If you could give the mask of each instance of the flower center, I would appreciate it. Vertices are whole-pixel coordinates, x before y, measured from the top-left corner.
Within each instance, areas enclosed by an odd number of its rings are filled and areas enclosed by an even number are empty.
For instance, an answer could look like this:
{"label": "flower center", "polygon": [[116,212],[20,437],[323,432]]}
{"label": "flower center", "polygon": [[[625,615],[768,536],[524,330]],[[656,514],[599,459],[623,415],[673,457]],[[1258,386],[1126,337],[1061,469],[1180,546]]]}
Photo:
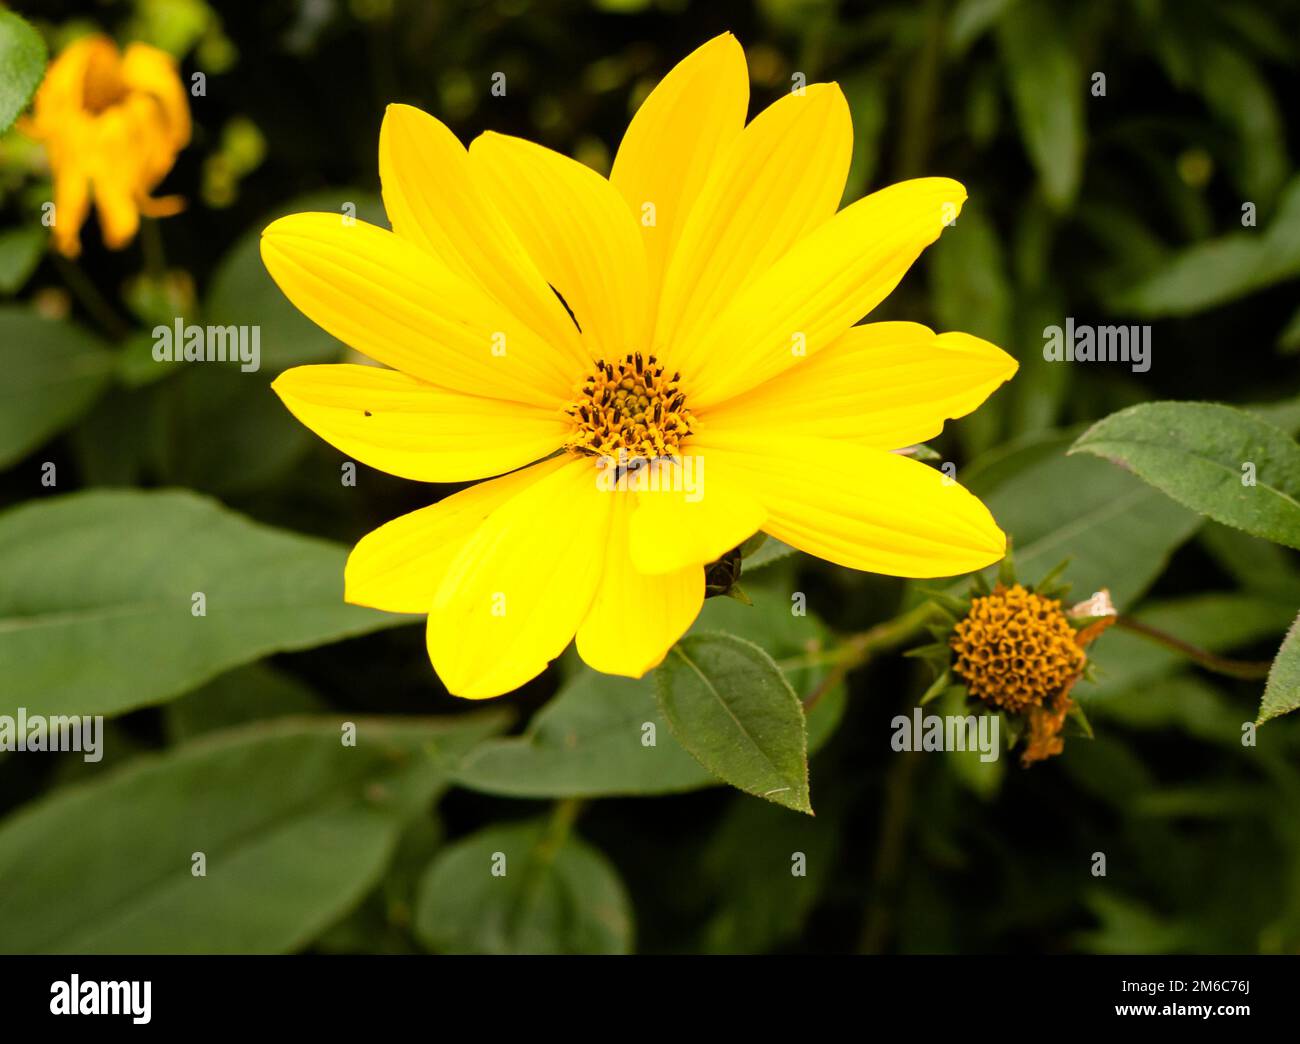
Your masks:
{"label": "flower center", "polygon": [[955,653],[954,669],[965,680],[972,695],[1012,712],[1021,712],[1054,696],[1082,670],[1086,657],[1058,600],[1045,598],[1017,584],[1008,588],[999,586],[987,596],[972,599],[970,613],[956,625],[950,643]]}
{"label": "flower center", "polygon": [[681,442],[693,431],[694,418],[685,406],[685,396],[679,387],[680,373],[667,378],[664,368],[653,356],[634,352],[615,362],[600,361],[580,389],[580,397],[564,409],[575,427],[564,445],[572,452],[626,460],[650,460],[678,457]]}

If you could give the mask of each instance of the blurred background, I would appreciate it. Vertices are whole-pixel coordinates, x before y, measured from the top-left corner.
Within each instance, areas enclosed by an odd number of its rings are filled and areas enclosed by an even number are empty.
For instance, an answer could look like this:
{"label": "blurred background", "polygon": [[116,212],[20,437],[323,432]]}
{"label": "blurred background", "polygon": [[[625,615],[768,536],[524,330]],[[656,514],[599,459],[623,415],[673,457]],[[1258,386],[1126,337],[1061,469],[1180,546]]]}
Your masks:
{"label": "blurred background", "polygon": [[[350,545],[371,528],[450,492],[360,468],[355,488],[339,483],[341,456],[294,421],[267,387],[281,368],[342,357],[342,348],[296,313],[266,276],[256,252],[259,230],[276,215],[355,202],[360,216],[379,221],[377,139],[385,104],[407,101],[440,117],[466,142],[486,128],[532,138],[606,172],[629,115],[665,71],[702,42],[728,29],[745,45],[752,81],[751,115],[789,89],[795,76],[840,82],[852,109],[856,145],[845,201],[901,178],[945,174],[968,186],[969,205],[872,319],[908,319],[988,337],[1021,360],[1018,378],[934,443],[1029,553],[1025,581],[1074,555],[1078,598],[1105,584],[1127,605],[1203,646],[1250,660],[1271,658],[1300,601],[1297,555],[1234,531],[1130,504],[1123,476],[1103,462],[1061,456],[1080,426],[1133,402],[1203,398],[1251,406],[1294,433],[1300,426],[1300,187],[1295,160],[1300,69],[1300,4],[1289,0],[886,0],[858,3],[829,0],[336,0],[69,2],[14,3],[57,50],[88,29],[152,43],[176,56],[186,85],[202,72],[206,93],[190,98],[195,135],[159,191],[187,197],[185,213],[152,223],[121,253],[104,250],[92,219],[74,273],[47,252],[38,214],[51,189],[42,150],[13,131],[0,140],[0,291],[8,329],[0,356],[15,373],[48,341],[94,343],[113,364],[42,427],[0,419],[0,508],[102,487],[187,487],[265,524]],[[890,751],[890,718],[909,710],[930,680],[916,662],[889,656],[852,676],[811,765],[814,820],[695,779],[672,795],[593,797],[579,804],[511,796],[512,784],[468,774],[403,825],[398,853],[283,940],[243,945],[341,952],[538,948],[697,952],[1300,952],[1300,723],[1285,718],[1261,727],[1258,747],[1242,747],[1241,723],[1254,720],[1261,684],[1215,677],[1112,633],[1096,644],[1097,679],[1078,688],[1096,737],[1071,737],[1062,756],[1032,768]],[[0,755],[0,812],[13,813],[74,782],[91,783],[143,754],[282,713],[459,716],[468,706],[443,693],[426,660],[421,626],[398,626],[237,667],[185,695],[112,718],[103,762]],[[555,917],[524,940],[483,927],[495,918],[466,891],[461,923],[422,931],[428,867],[497,830],[534,821],[579,837],[598,869],[575,862],[555,891]],[[887,618],[919,594],[900,581],[853,573],[794,555],[744,579],[760,605],[803,590],[819,626],[850,633]],[[262,371],[152,365],[147,330],[178,315],[261,326]],[[1070,317],[1083,324],[1151,324],[1151,370],[1043,362],[1043,329]],[[576,669],[566,662],[509,698],[518,733]],[[594,915],[577,909],[599,892],[616,910],[594,936],[564,927]],[[43,463],[58,465],[58,488],[40,485]],[[791,876],[793,852],[806,854],[807,876]],[[495,72],[506,73],[505,96],[490,92]],[[592,873],[610,888],[573,886]],[[76,875],[59,885],[75,906]]]}

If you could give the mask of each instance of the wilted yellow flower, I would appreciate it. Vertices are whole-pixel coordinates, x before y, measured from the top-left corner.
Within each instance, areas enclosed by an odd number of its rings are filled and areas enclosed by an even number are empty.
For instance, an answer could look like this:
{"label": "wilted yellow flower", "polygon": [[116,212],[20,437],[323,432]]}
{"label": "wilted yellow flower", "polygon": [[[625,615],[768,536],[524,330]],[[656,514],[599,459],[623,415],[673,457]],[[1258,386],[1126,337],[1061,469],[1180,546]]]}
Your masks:
{"label": "wilted yellow flower", "polygon": [[184,205],[179,196],[152,198],[150,194],[171,169],[179,152],[190,140],[191,126],[188,98],[173,58],[161,50],[135,42],[122,54],[110,38],[94,34],[74,41],[51,63],[36,94],[32,116],[22,121],[19,128],[45,145],[54,177],[54,244],[61,253],[75,257],[80,251],[79,233],[93,202],[98,212],[104,243],[115,250],[127,244],[137,231],[141,214],[156,218],[177,213]]}
{"label": "wilted yellow flower", "polygon": [[343,364],[299,367],[280,375],[273,387],[296,417],[344,452],[383,471],[431,483],[487,480],[386,525],[361,540],[346,564],[345,598],[390,611],[428,614],[428,651],[449,691],[473,699],[499,695],[533,678],[575,638],[581,658],[600,671],[637,677],[654,667],[695,619],[705,594],[704,567],[760,530],[842,566],[914,578],[962,574],[1002,558],[1006,539],[980,501],[935,469],[896,451],[935,436],[946,419],[970,412],[1017,368],[1014,360],[986,341],[900,322],[854,326],[895,287],[916,257],[956,216],[966,191],[951,179],[925,178],[885,188],[837,213],[853,148],[849,106],[835,84],[812,85],[781,98],[747,125],[748,77],[742,48],[729,33],[705,44],[671,71],[636,112],[607,179],[569,158],[521,139],[486,132],[467,150],[439,120],[405,105],[390,105],[380,134],[379,169],[392,232],[336,214],[297,214],[272,223],[261,239],[263,262],[289,299],[327,331],[390,369]]}
{"label": "wilted yellow flower", "polygon": [[[1070,694],[1089,664],[1085,648],[1118,619],[1107,589],[1097,592],[1088,600],[1067,609],[1051,592],[1063,589],[1047,585],[1051,578],[1036,591],[1017,582],[1000,582],[991,590],[970,599],[940,646],[923,649],[919,654],[941,659],[951,652],[951,661],[934,686],[945,687],[953,673],[962,681],[967,694],[1019,721],[1026,733],[1020,761],[1024,767],[1063,752],[1063,728],[1070,715],[1083,715]],[[1004,573],[1013,574],[1004,562]]]}
{"label": "wilted yellow flower", "polygon": [[972,599],[969,612],[956,626],[950,642],[955,655],[953,669],[965,681],[971,695],[1009,711],[1019,714],[1052,698],[1078,676],[1087,660],[1077,636],[1058,599],[1043,597],[1017,583],[1006,588],[1000,584],[988,595]]}

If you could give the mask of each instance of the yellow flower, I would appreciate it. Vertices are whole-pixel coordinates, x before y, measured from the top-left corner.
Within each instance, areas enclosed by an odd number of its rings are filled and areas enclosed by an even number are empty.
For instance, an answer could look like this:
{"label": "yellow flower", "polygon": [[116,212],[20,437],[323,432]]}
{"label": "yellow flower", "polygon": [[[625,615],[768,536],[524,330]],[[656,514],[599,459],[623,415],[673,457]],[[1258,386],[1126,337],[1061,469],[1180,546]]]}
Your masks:
{"label": "yellow flower", "polygon": [[124,246],[135,236],[141,214],[157,218],[178,212],[183,204],[179,197],[151,198],[150,193],[171,169],[180,150],[189,142],[191,127],[187,95],[171,56],[150,46],[135,42],[123,53],[104,35],[91,35],[74,41],[51,63],[36,94],[33,113],[19,127],[32,138],[45,144],[54,177],[54,245],[67,257],[80,252],[79,233],[93,199],[98,212],[104,242],[114,250]]}
{"label": "yellow flower", "polygon": [[705,44],[677,66],[644,102],[625,134],[609,179],[535,143],[488,132],[465,149],[439,121],[408,106],[389,106],[379,138],[380,175],[392,232],[333,214],[292,214],[265,229],[261,254],[271,275],[297,307],[333,335],[390,369],[345,364],[291,368],[273,386],[298,419],[349,456],[401,477],[430,482],[485,480],[363,537],[346,564],[346,600],[387,610],[428,614],[427,651],[450,692],[477,699],[510,691],[540,673],[575,638],[581,658],[600,671],[636,677],[654,667],[697,616],[704,593],[704,566],[760,530],[842,566],[907,577],[948,576],[983,567],[1004,555],[1006,539],[980,501],[934,469],[895,451],[937,435],[945,419],[970,412],[1017,368],[1010,356],[977,338],[901,322],[853,326],[885,297],[959,209],[966,192],[954,181],[932,177],[890,186],[836,213],[847,175],[853,135],[846,101],[835,84],[814,85],[777,101],[746,126],[748,83],[743,51],[729,33]]}

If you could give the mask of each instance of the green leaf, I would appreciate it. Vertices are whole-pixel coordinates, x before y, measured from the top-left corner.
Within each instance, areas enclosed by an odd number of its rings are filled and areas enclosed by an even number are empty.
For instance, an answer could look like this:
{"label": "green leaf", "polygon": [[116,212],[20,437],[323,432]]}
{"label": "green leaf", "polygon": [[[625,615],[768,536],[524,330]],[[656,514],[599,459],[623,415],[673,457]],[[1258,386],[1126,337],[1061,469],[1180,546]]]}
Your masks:
{"label": "green leaf", "polygon": [[792,816],[771,804],[741,799],[732,801],[723,816],[710,829],[698,877],[707,900],[708,919],[701,931],[700,950],[707,953],[755,954],[765,952],[789,940],[796,939],[830,879],[843,831],[834,811],[814,817]]}
{"label": "green leaf", "polygon": [[842,206],[846,206],[861,197],[872,182],[880,157],[880,138],[886,125],[888,116],[888,86],[883,77],[875,69],[867,69],[847,75],[839,81],[849,107],[853,130],[853,139],[850,169],[846,179]]}
{"label": "green leaf", "polygon": [[[1173,551],[1193,534],[1200,523],[1198,516],[1164,497],[1135,477],[1091,457],[1064,457],[1045,452],[1041,443],[1031,442],[1018,453],[1028,465],[1022,468],[1007,459],[999,463],[993,492],[979,492],[999,523],[1013,539],[1017,570],[1028,581],[1048,573],[1067,557],[1070,561],[1062,579],[1072,584],[1072,595],[1082,599],[1106,587],[1120,609],[1132,603],[1160,574]],[[983,574],[991,578],[997,570],[989,569]]]}
{"label": "green leaf", "polygon": [[1077,944],[1086,952],[1105,954],[1166,954],[1184,952],[1192,942],[1192,929],[1189,924],[1165,917],[1143,902],[1112,891],[1095,888],[1085,894],[1085,901],[1100,925],[1096,929],[1080,932],[1076,935]]}
{"label": "green leaf", "polygon": [[157,388],[131,389],[115,385],[102,395],[89,412],[69,431],[67,436],[81,482],[86,486],[145,486],[158,484],[150,480],[157,472],[157,462],[169,437],[161,424]]}
{"label": "green leaf", "polygon": [[1214,683],[1206,680],[1209,676],[1183,672],[1145,681],[1119,698],[1088,702],[1088,712],[1099,722],[1104,722],[1103,731],[1110,732],[1116,724],[1131,730],[1146,731],[1167,735],[1176,729],[1198,739],[1240,752],[1253,750],[1242,746],[1242,714]]}
{"label": "green leaf", "polygon": [[[261,372],[242,373],[237,367],[201,363],[188,365],[170,384],[160,390],[159,422],[170,435],[159,456],[165,484],[183,486],[230,498],[266,488],[304,456],[319,439],[293,416],[269,387],[272,376]],[[213,431],[221,431],[221,438],[212,438]]]}
{"label": "green leaf", "polygon": [[955,55],[961,55],[981,36],[990,29],[1004,16],[1011,0],[960,0],[948,18],[947,39],[949,50]]}
{"label": "green leaf", "polygon": [[[754,603],[752,607],[726,599],[709,599],[688,634],[721,632],[737,636],[760,647],[776,660],[791,687],[802,700],[811,696],[829,672],[828,664],[806,662],[834,644],[833,635],[815,614],[796,615],[791,591],[755,588],[751,592]],[[838,725],[845,702],[845,687],[841,683],[826,691],[807,718],[809,753],[819,749]]]}
{"label": "green leaf", "polygon": [[663,714],[678,741],[713,774],[741,790],[792,809],[812,814],[808,793],[807,740],[804,713],[798,698],[771,658],[757,646],[731,635],[705,635],[686,636],[673,648],[655,674],[656,692]]}
{"label": "green leaf", "polygon": [[796,553],[797,549],[771,536],[767,537],[754,552],[743,559],[742,579],[745,573],[758,569]]}
{"label": "green leaf", "polygon": [[0,308],[0,371],[5,375],[0,387],[0,467],[7,467],[43,444],[86,412],[109,381],[116,359],[96,338],[71,322],[45,319],[17,306]]}
{"label": "green leaf", "polygon": [[[995,798],[1002,785],[1006,769],[1007,752],[1005,732],[999,727],[999,747],[994,752],[991,760],[977,747],[967,750],[949,750],[944,757],[944,764],[958,782],[983,801],[989,801]],[[944,692],[932,713],[944,716],[979,718],[982,714],[992,713],[969,699],[967,691],[963,686],[954,686]],[[999,720],[999,726],[1005,723]]]}
{"label": "green leaf", "polygon": [[[554,798],[677,793],[719,784],[718,780],[685,751],[669,729],[656,700],[650,677],[634,680],[605,675],[584,669],[535,715],[523,736],[496,739],[482,744],[467,758],[457,773],[456,784],[483,792],[517,797]],[[830,635],[816,616],[793,616],[788,602],[777,593],[756,588],[752,607],[726,599],[708,600],[691,632],[724,631],[749,639],[783,662],[792,661],[785,674],[797,694],[810,695],[827,673],[824,665],[797,666],[800,659],[828,644]],[[843,713],[845,695],[842,683],[827,691],[807,718],[809,752],[815,752],[830,736]],[[644,745],[648,725],[653,726],[654,746]]]}
{"label": "green leaf", "polygon": [[[718,782],[674,739],[657,707],[650,679],[633,680],[586,671],[569,683],[533,718],[524,736],[499,739],[482,745],[460,766],[456,784],[489,793],[532,798],[663,794],[697,789]],[[653,746],[644,740],[653,734]]]}
{"label": "green leaf", "polygon": [[[159,363],[138,357],[128,369],[129,380],[138,384],[149,378],[149,366],[177,374],[161,401],[160,414],[171,435],[160,456],[164,481],[227,497],[243,495],[266,488],[302,458],[318,440],[287,411],[268,386],[277,374],[290,366],[339,360],[345,348],[303,315],[287,299],[265,270],[260,257],[260,231],[274,216],[307,211],[341,212],[345,204],[356,206],[356,219],[384,225],[383,211],[377,199],[358,189],[340,189],[301,197],[287,203],[249,230],[218,263],[211,289],[203,304],[203,323],[213,325],[243,325],[259,327],[260,370],[245,373],[234,364]],[[221,440],[211,437],[215,429],[223,432]],[[228,423],[236,415],[240,423]]]}
{"label": "green leaf", "polygon": [[1223,569],[1246,591],[1300,604],[1300,572],[1290,551],[1271,542],[1214,522],[1208,522],[1201,528],[1198,541]]}
{"label": "green leaf", "polygon": [[1288,398],[1264,403],[1245,404],[1242,408],[1264,421],[1285,431],[1294,437],[1300,435],[1300,395]]}
{"label": "green leaf", "polygon": [[1177,253],[1144,280],[1118,294],[1111,304],[1117,310],[1145,317],[1186,316],[1224,304],[1300,275],[1300,177],[1289,182],[1280,198],[1275,215],[1265,230],[1247,229],[1195,244]]}
{"label": "green leaf", "polygon": [[1182,78],[1180,86],[1200,92],[1213,113],[1235,133],[1236,142],[1225,168],[1236,180],[1244,198],[1260,202],[1271,201],[1285,177],[1288,167],[1283,119],[1267,80],[1258,69],[1256,60],[1227,43],[1221,34],[1203,33],[1185,33],[1191,53],[1192,74]]}
{"label": "green leaf", "polygon": [[598,850],[571,836],[554,838],[543,821],[489,827],[447,848],[432,861],[419,885],[414,929],[420,941],[432,951],[462,954],[623,954],[632,951],[632,914],[627,894],[613,867]]}
{"label": "green leaf", "polygon": [[182,742],[204,734],[251,722],[292,715],[317,714],[328,709],[309,687],[292,676],[260,663],[254,663],[225,673],[203,686],[166,705],[164,712],[165,729],[172,742]]}
{"label": "green leaf", "polygon": [[1082,100],[1088,87],[1076,57],[1076,47],[1066,34],[1058,10],[1043,0],[1023,0],[998,24],[998,40],[1024,143],[1038,173],[1047,199],[1059,210],[1068,210],[1077,194],[1081,174],[1084,137]]}
{"label": "green leaf", "polygon": [[38,32],[26,21],[11,11],[3,10],[0,14],[0,133],[7,131],[27,104],[41,82],[47,57],[46,45]]}
{"label": "green leaf", "polygon": [[1070,453],[1084,452],[1109,460],[1134,473],[1181,504],[1215,520],[1290,547],[1300,547],[1300,446],[1283,431],[1241,410],[1214,403],[1155,402],[1136,405],[1097,422],[1074,443]]}
{"label": "green leaf", "polygon": [[1296,618],[1288,632],[1274,661],[1268,677],[1258,719],[1262,723],[1300,708],[1300,617]]}
{"label": "green leaf", "polygon": [[1277,345],[1280,351],[1287,354],[1293,354],[1300,353],[1300,310],[1296,310],[1288,321],[1282,332],[1278,336]]}
{"label": "green leaf", "polygon": [[[211,500],[183,492],[92,491],[25,504],[0,515],[0,662],[5,663],[4,710],[24,706],[33,714],[115,714],[175,697],[231,668],[276,651],[307,648],[412,620],[343,603],[344,547],[253,523]],[[204,594],[206,615],[195,615],[195,593]]]}
{"label": "green leaf", "polygon": [[[967,205],[953,228],[936,243],[930,259],[930,276],[935,315],[941,330],[961,330],[982,337],[1000,346],[1015,343],[1011,331],[1011,294],[1000,243],[992,223],[978,205]],[[996,440],[1002,414],[1011,400],[1000,395],[963,420],[957,429],[967,453],[973,455],[991,446]]]}
{"label": "green leaf", "polygon": [[179,61],[208,33],[220,24],[214,10],[203,0],[150,0],[133,6],[133,13],[125,28],[126,39],[143,42],[167,52]]}
{"label": "green leaf", "polygon": [[151,332],[140,331],[128,336],[118,355],[117,377],[121,384],[128,388],[138,388],[180,372],[168,364],[160,364],[152,357],[155,339]]}
{"label": "green leaf", "polygon": [[[381,876],[404,824],[430,803],[448,767],[476,741],[501,726],[501,718],[475,715],[452,719],[358,719],[356,746],[344,746],[337,720],[291,719],[217,734],[160,756],[150,756],[89,784],[64,789],[0,823],[0,948],[14,953],[271,953],[297,950],[351,908]],[[206,877],[192,874],[194,853],[205,855]]]}
{"label": "green leaf", "polygon": [[422,952],[413,935],[412,925],[416,903],[416,890],[421,876],[444,842],[442,823],[436,815],[425,815],[407,825],[382,880],[356,908],[312,942],[312,950],[327,953],[346,953],[417,954]]}
{"label": "green leaf", "polygon": [[934,244],[930,261],[930,277],[936,318],[941,328],[966,331],[1001,345],[1011,344],[1011,294],[1002,251],[994,226],[978,204],[967,204],[950,231]]}
{"label": "green leaf", "polygon": [[47,232],[41,226],[30,226],[0,232],[0,293],[13,294],[22,288],[39,263],[47,240]]}

